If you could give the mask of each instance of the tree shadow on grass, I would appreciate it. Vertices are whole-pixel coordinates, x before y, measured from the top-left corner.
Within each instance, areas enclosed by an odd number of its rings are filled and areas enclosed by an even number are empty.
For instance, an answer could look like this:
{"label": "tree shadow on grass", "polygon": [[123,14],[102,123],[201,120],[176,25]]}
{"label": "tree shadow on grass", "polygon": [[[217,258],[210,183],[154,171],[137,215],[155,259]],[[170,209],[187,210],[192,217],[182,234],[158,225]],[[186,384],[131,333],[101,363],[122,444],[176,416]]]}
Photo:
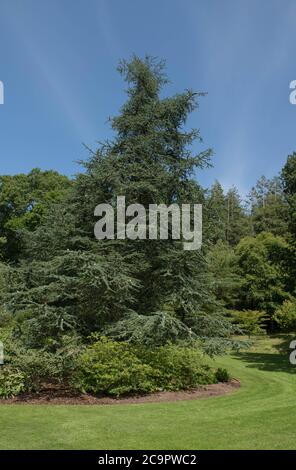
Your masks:
{"label": "tree shadow on grass", "polygon": [[290,347],[290,343],[293,342],[291,341],[296,339],[295,334],[288,334],[284,335],[277,335],[274,337],[279,338],[280,342],[274,346],[279,353],[283,355],[288,355],[291,353],[292,349]]}
{"label": "tree shadow on grass", "polygon": [[247,363],[247,367],[254,368],[261,370],[275,372],[283,372],[287,373],[296,374],[296,365],[292,365],[290,362],[289,357],[291,350],[289,352],[284,354],[268,353],[244,352],[240,352],[234,355],[236,358]]}

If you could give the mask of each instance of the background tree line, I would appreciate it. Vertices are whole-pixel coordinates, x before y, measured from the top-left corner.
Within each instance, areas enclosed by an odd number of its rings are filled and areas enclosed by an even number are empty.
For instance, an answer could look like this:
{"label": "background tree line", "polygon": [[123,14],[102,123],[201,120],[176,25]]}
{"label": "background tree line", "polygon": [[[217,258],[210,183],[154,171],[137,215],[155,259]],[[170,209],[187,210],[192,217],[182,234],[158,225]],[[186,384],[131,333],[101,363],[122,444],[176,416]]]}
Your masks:
{"label": "background tree line", "polygon": [[[294,311],[295,273],[296,153],[289,157],[280,175],[269,180],[263,176],[257,181],[244,202],[235,187],[225,192],[217,180],[209,189],[198,188],[198,199],[203,201],[204,221],[204,248],[205,261],[196,260],[196,268],[202,263],[204,271],[201,277],[200,295],[209,296],[214,305],[223,306],[229,314],[241,312],[242,320],[245,315],[252,317],[252,311],[264,314],[266,330],[275,330],[283,326],[276,315],[284,303]],[[96,181],[91,182],[95,188],[86,188],[90,182],[88,172],[80,174],[74,181],[54,171],[42,171],[34,168],[29,174],[19,174],[12,176],[0,176],[0,228],[2,313],[3,318],[19,316],[10,309],[10,303],[14,298],[14,309],[18,310],[22,304],[17,301],[18,295],[24,300],[25,292],[32,294],[26,284],[15,286],[15,282],[23,282],[24,272],[29,271],[40,284],[39,270],[50,273],[58,253],[60,262],[72,262],[72,276],[63,287],[62,280],[66,283],[64,267],[60,266],[61,276],[50,282],[52,302],[45,295],[43,304],[36,304],[37,310],[55,305],[53,298],[56,293],[61,300],[63,288],[65,295],[75,296],[75,279],[83,268],[81,262],[88,252],[87,269],[91,269],[89,257],[92,251],[89,245],[93,244],[93,252],[98,252],[97,242],[92,238],[93,222],[92,206],[96,200],[95,196]],[[100,264],[93,259],[95,271],[88,274],[94,283],[97,276],[104,284],[103,265],[112,283],[119,282],[116,264],[124,261],[118,257],[109,264],[105,258],[116,254],[113,242],[109,255],[101,254]],[[128,273],[135,268],[134,263],[126,265],[120,277],[121,293],[132,299],[132,292],[136,287],[136,280]],[[121,301],[113,290],[113,295],[117,305],[112,315],[106,312],[106,323],[112,325],[113,314],[121,320],[120,306]],[[149,281],[151,292],[149,302],[157,302],[154,296],[158,295],[157,280]],[[89,190],[89,212],[79,198],[85,199],[87,189]],[[140,257],[139,244],[133,241],[136,245],[133,255],[136,259]],[[79,296],[88,295],[91,286],[86,283],[84,287],[88,293],[79,290]],[[81,218],[79,229],[75,228],[75,217]],[[145,313],[147,305],[139,305],[138,310]],[[38,285],[38,290],[49,288],[46,278],[44,287]],[[165,305],[169,314],[175,309],[171,305]],[[6,284],[8,272],[13,283]],[[123,324],[120,330],[124,331],[128,325]],[[98,290],[98,296],[103,295],[103,290]],[[69,245],[75,248],[70,254]],[[104,252],[108,251],[107,246],[103,246]],[[150,259],[149,250],[146,256]],[[84,210],[89,217],[83,215]],[[164,261],[167,253],[163,253]]]}

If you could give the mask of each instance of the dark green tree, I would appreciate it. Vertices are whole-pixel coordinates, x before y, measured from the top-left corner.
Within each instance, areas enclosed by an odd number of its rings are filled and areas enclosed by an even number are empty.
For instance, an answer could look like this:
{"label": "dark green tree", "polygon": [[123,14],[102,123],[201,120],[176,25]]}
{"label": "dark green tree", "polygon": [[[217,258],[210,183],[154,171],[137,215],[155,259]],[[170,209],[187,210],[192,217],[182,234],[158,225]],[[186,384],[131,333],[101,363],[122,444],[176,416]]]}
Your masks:
{"label": "dark green tree", "polygon": [[235,250],[238,266],[238,274],[240,274],[242,281],[239,293],[238,309],[244,309],[264,311],[271,317],[276,308],[285,300],[290,298],[289,287],[289,278],[286,266],[287,254],[289,251],[289,246],[285,239],[267,232],[263,232],[255,237],[246,237],[240,241]]}
{"label": "dark green tree", "polygon": [[233,246],[237,244],[241,238],[251,234],[251,227],[249,219],[246,213],[237,189],[234,186],[225,193],[220,183],[216,181],[209,190],[205,198],[205,221],[206,237],[209,242],[215,244],[219,241],[226,241]]}
{"label": "dark green tree", "polygon": [[246,213],[244,208],[237,188],[233,187],[226,193],[225,199],[227,219],[226,220],[226,239],[231,246],[237,245],[241,238],[246,236],[251,235],[251,226],[250,221]]}
{"label": "dark green tree", "polygon": [[286,202],[288,206],[288,210],[289,248],[289,256],[287,266],[289,273],[290,286],[290,290],[295,297],[296,291],[296,154],[295,152],[287,157],[287,161],[281,172],[281,181]]}
{"label": "dark green tree", "polygon": [[221,184],[216,180],[208,192],[206,199],[205,206],[205,212],[209,227],[208,228],[208,241],[214,244],[219,240],[226,241],[227,223],[227,209],[226,198]]}
{"label": "dark green tree", "polygon": [[283,189],[289,209],[289,228],[295,239],[296,237],[296,152],[288,156],[287,161],[285,165],[282,170],[281,176],[281,180],[283,185]]}
{"label": "dark green tree", "polygon": [[12,176],[0,176],[0,252],[3,258],[9,261],[15,261],[19,259],[22,247],[22,231],[25,230],[33,231],[44,219],[46,213],[52,204],[62,201],[71,186],[70,180],[65,176],[61,175],[55,171],[42,171],[36,168],[32,170],[29,174],[19,174]]}
{"label": "dark green tree", "polygon": [[206,258],[208,265],[209,272],[211,276],[214,287],[215,296],[218,301],[228,310],[235,308],[239,300],[240,290],[242,282],[242,279],[238,272],[238,260],[233,248],[226,242],[222,242],[220,239],[217,244],[211,247],[208,251]]}
{"label": "dark green tree", "polygon": [[256,185],[252,189],[249,196],[251,214],[251,218],[254,234],[258,234],[264,231],[272,233],[275,235],[286,236],[288,232],[289,209],[284,195],[282,183],[280,177],[275,177],[269,180],[263,176],[258,181]]}
{"label": "dark green tree", "polygon": [[29,332],[28,337],[41,339],[42,344],[58,337],[58,332],[72,329],[83,335],[96,331],[106,332],[117,339],[161,345],[168,340],[193,339],[202,341],[209,352],[217,352],[230,343],[231,326],[215,302],[214,294],[203,251],[184,251],[182,240],[142,240],[95,240],[94,235],[94,208],[101,203],[111,204],[116,212],[116,196],[125,196],[127,205],[138,202],[148,209],[149,204],[198,203],[203,201],[203,192],[194,178],[196,172],[209,164],[210,149],[194,155],[191,149],[192,142],[201,140],[199,131],[185,129],[186,118],[198,105],[198,98],[204,94],[189,90],[169,98],[161,98],[160,93],[167,81],[164,71],[164,64],[148,57],[143,60],[135,57],[129,62],[123,61],[118,69],[128,83],[128,99],[121,109],[121,114],[111,120],[115,135],[112,141],[106,142],[84,163],[85,171],[77,176],[70,199],[64,208],[55,209],[45,224],[32,233],[27,247],[27,258],[19,280],[20,286],[12,295],[11,306],[22,320],[22,332]]}

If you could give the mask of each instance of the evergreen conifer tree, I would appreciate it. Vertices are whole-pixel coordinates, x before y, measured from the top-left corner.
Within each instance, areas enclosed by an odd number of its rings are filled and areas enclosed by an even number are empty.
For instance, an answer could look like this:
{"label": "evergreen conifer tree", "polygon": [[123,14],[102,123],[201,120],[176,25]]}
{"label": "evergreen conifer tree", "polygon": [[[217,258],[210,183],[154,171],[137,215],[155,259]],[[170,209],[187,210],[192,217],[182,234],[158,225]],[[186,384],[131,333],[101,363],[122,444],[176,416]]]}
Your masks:
{"label": "evergreen conifer tree", "polygon": [[141,240],[117,239],[97,241],[94,236],[94,209],[98,204],[107,203],[116,208],[116,196],[125,196],[126,204],[141,203],[146,209],[151,204],[191,204],[203,202],[203,192],[195,178],[196,172],[209,164],[211,149],[194,154],[191,149],[192,142],[202,140],[198,130],[185,130],[188,115],[198,106],[198,98],[204,94],[189,90],[168,98],[161,98],[162,87],[167,83],[163,63],[149,57],[142,60],[134,56],[130,62],[122,61],[118,69],[128,84],[128,98],[119,115],[111,120],[115,136],[112,140],[104,143],[83,163],[86,171],[77,176],[67,205],[55,208],[44,225],[30,235],[26,263],[18,280],[19,286],[12,294],[11,306],[22,313],[22,331],[39,346],[71,329],[85,336],[93,331],[101,331],[118,339],[148,344],[161,344],[169,340],[192,339],[200,340],[208,352],[219,352],[230,343],[231,325],[223,314],[223,310],[215,300],[203,250],[184,251],[182,240]]}

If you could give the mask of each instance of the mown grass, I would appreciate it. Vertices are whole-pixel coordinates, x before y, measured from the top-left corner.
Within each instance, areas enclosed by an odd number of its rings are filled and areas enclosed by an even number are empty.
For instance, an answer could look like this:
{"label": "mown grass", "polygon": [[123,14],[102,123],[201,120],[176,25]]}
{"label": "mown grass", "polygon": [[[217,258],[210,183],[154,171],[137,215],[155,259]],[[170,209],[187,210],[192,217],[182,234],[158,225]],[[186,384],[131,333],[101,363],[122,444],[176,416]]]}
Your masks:
{"label": "mown grass", "polygon": [[0,406],[0,449],[206,449],[295,449],[296,429],[295,395],[296,379],[296,367],[289,364],[288,338],[276,337],[271,339],[266,337],[256,340],[250,350],[242,352],[234,356],[223,357],[215,361],[216,365],[227,367],[233,376],[241,380],[241,388],[229,395],[213,398],[162,404],[147,404],[100,406],[50,406],[6,405]]}

